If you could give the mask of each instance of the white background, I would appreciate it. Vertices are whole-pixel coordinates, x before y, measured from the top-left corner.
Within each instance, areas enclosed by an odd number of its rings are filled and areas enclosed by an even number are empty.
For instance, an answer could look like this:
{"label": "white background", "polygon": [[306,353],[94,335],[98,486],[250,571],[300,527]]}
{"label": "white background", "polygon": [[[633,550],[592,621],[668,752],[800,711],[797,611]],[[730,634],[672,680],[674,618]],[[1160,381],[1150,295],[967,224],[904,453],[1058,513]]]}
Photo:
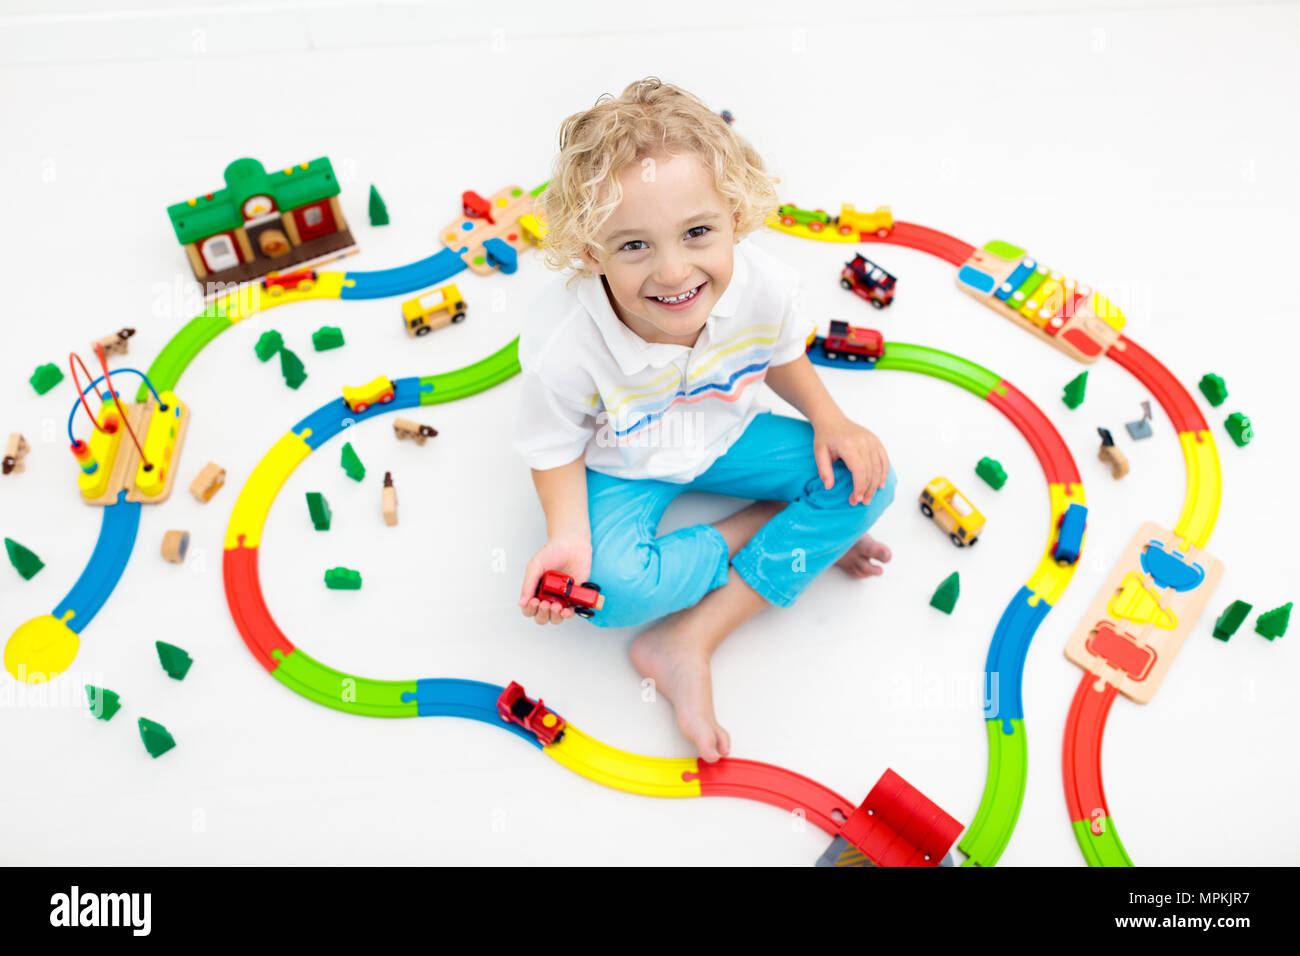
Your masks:
{"label": "white background", "polygon": [[[221,186],[226,163],[250,155],[272,168],[329,155],[345,186],[340,200],[362,249],[343,269],[383,269],[430,255],[462,192],[546,180],[561,119],[644,74],[658,74],[729,110],[800,206],[877,205],[977,244],[1000,237],[1105,292],[1128,313],[1128,331],[1196,395],[1222,454],[1224,501],[1209,548],[1228,570],[1154,702],[1115,701],[1103,750],[1106,793],[1121,836],[1136,864],[1297,863],[1295,633],[1272,644],[1253,633],[1254,613],[1228,645],[1211,638],[1212,619],[1234,598],[1267,610],[1295,598],[1295,320],[1297,8],[1292,4],[942,2],[789,4],[493,4],[490,9],[390,3],[4,2],[0,19],[0,282],[5,290],[0,358],[0,434],[20,429],[33,443],[26,474],[0,479],[0,531],[34,548],[47,566],[31,583],[0,565],[0,635],[55,606],[77,578],[96,540],[101,511],[81,505],[63,431],[74,392],[68,381],[41,398],[25,382],[33,369],[124,325],[136,326],[129,363],[143,368],[198,309],[165,206]],[[134,556],[109,604],[86,630],[74,672],[33,694],[4,675],[0,719],[0,860],[17,863],[811,863],[828,841],[770,806],[726,799],[659,801],[600,788],[492,727],[453,719],[369,720],[335,712],[294,695],[253,660],[228,617],[220,571],[223,532],[240,485],[276,438],[347,384],[461,368],[516,336],[549,273],[527,260],[514,277],[460,277],[470,320],[417,341],[403,334],[397,300],[300,303],[234,327],[193,362],[178,391],[195,408],[176,495],[144,514]],[[902,479],[898,501],[876,527],[896,554],[883,579],[860,583],[829,572],[788,612],[767,611],[728,640],[715,659],[717,709],[739,756],[781,764],[858,801],[890,766],[968,826],[980,801],[987,759],[979,677],[997,617],[1034,568],[1049,533],[1047,485],[1027,443],[995,409],[945,382],[903,373],[824,373],[842,407],[881,435]],[[472,399],[418,413],[443,433],[424,448],[394,441],[387,417],[349,434],[369,472],[360,486],[343,477],[337,438],[290,477],[270,515],[260,554],[267,602],[286,634],[319,661],[369,678],[519,680],[596,738],[639,754],[691,756],[666,703],[643,704],[624,633],[575,624],[540,630],[516,613],[520,573],[545,531],[528,473],[505,439],[518,389],[510,383]],[[1091,505],[1088,544],[1073,585],[1036,634],[1023,681],[1031,767],[1020,820],[1003,865],[1081,865],[1063,799],[1059,754],[1064,718],[1080,674],[1061,647],[1140,522],[1176,523],[1186,483],[1176,435],[1158,407],[1153,439],[1134,444],[1123,430],[1148,394],[1112,361],[1092,366],[1085,405],[1071,413],[1059,396],[1080,367],[956,290],[952,266],[910,249],[865,249],[900,278],[896,304],[878,314],[835,284],[847,249],[770,234],[757,240],[801,269],[815,314],[879,326],[888,338],[946,348],[1006,376],[1046,411],[1074,451]],[[990,520],[979,550],[959,553],[915,508],[915,494],[941,472],[964,488]],[[310,374],[297,392],[251,352],[262,330],[278,328]],[[722,516],[737,502],[692,495],[670,509],[663,529]],[[80,686],[90,681],[120,692],[124,710],[108,724],[88,719]],[[1120,483],[1095,458],[1097,425],[1111,427],[1133,467]],[[179,745],[156,762],[145,754],[133,722],[142,714],[168,726]],[[209,459],[228,469],[230,485],[205,507],[184,488]],[[152,646],[157,638],[187,647],[196,662],[183,683],[165,677]],[[189,528],[194,549],[183,567],[163,563],[157,549],[166,528]],[[951,618],[926,604],[939,580],[959,568],[963,593]],[[321,573],[338,563],[362,570],[362,592],[327,592]],[[313,532],[302,495],[324,491],[336,516],[328,534]],[[394,472],[402,524],[381,524],[378,479]],[[1233,409],[1252,418],[1258,438],[1238,450],[1221,425]],[[983,454],[1002,460],[1011,480],[995,493],[972,473]],[[1194,385],[1209,370],[1226,378],[1229,402],[1211,410]],[[344,329],[346,348],[317,355],[309,333],[327,323]],[[365,203],[372,182],[386,198],[393,224],[370,228]]]}

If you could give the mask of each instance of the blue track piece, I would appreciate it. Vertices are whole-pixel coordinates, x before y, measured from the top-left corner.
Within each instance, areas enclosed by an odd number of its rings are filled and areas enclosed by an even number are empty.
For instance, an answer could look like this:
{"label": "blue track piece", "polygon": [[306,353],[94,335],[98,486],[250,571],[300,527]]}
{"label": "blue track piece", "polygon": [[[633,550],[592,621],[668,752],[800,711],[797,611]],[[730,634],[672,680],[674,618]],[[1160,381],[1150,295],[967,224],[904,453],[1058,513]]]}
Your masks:
{"label": "blue track piece", "polygon": [[434,255],[407,265],[384,270],[345,273],[344,282],[340,295],[341,299],[365,299],[389,297],[415,291],[445,281],[466,268],[465,263],[455,251],[445,249]]}
{"label": "blue track piece", "polygon": [[113,591],[130,558],[140,522],[141,503],[125,501],[127,491],[121,490],[116,503],[104,507],[99,537],[86,567],[72,588],[52,613],[55,618],[62,619],[70,609],[74,613],[66,626],[78,634],[87,626],[103,606]]}
{"label": "blue track piece", "polygon": [[856,361],[851,361],[845,358],[828,359],[823,350],[824,337],[818,336],[813,346],[807,350],[806,354],[812,364],[827,367],[867,370],[875,368],[877,358],[860,358]]}
{"label": "blue track piece", "polygon": [[[419,716],[450,716],[480,721],[511,732],[539,749],[543,747],[534,735],[518,724],[503,721],[497,711],[496,702],[505,689],[501,686],[475,681],[456,679],[419,679],[414,697]],[[403,701],[409,703],[413,696],[408,692],[402,695]]]}
{"label": "blue track piece", "polygon": [[394,381],[395,400],[387,404],[376,404],[359,413],[352,411],[341,397],[330,402],[316,410],[294,425],[292,431],[300,436],[308,427],[312,432],[304,440],[313,451],[346,428],[365,420],[400,409],[418,407],[420,403],[420,395],[423,390],[418,377],[408,377]]}
{"label": "blue track piece", "polygon": [[1022,682],[1024,666],[1030,643],[1037,629],[1053,607],[1040,597],[1036,606],[1029,603],[1033,593],[1028,587],[1022,586],[1003,612],[992,639],[986,663],[985,685],[986,719],[1002,719],[1004,733],[1012,733],[1011,719],[1023,719]]}

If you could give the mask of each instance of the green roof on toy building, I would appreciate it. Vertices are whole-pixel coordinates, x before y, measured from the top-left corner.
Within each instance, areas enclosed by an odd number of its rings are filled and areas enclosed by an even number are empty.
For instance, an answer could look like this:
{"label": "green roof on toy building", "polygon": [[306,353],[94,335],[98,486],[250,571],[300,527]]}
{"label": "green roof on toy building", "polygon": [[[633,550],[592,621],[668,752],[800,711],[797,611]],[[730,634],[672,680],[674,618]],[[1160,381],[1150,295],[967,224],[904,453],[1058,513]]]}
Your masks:
{"label": "green roof on toy building", "polygon": [[244,219],[241,208],[245,200],[259,194],[270,195],[280,211],[285,211],[338,194],[341,190],[328,158],[323,157],[267,174],[260,161],[249,158],[237,159],[226,168],[224,175],[226,185],[224,189],[169,206],[167,211],[179,242],[186,245],[243,225]]}

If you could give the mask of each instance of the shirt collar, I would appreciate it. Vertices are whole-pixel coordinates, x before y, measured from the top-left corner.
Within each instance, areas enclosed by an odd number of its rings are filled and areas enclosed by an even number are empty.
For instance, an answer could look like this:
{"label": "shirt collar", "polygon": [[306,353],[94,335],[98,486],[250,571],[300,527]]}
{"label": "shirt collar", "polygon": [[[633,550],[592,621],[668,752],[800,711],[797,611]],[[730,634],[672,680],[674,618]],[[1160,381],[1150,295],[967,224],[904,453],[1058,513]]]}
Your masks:
{"label": "shirt collar", "polygon": [[[597,275],[579,281],[578,299],[593,318],[602,338],[624,375],[632,375],[650,366],[657,368],[664,367],[682,354],[685,346],[646,342],[624,324],[613,310],[601,276]],[[701,333],[701,340],[711,337],[716,318],[729,318],[735,314],[749,280],[749,265],[739,243],[733,258],[733,271],[730,283],[715,305]]]}

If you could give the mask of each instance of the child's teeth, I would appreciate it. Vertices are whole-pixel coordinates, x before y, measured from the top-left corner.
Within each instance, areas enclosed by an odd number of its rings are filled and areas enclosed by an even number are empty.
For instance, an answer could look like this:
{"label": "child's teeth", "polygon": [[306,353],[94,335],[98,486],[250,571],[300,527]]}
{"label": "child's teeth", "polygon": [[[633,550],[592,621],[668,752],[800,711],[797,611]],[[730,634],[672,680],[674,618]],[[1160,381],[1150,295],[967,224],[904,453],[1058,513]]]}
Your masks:
{"label": "child's teeth", "polygon": [[697,292],[693,289],[677,297],[671,297],[659,296],[658,299],[668,304],[675,304],[690,298]]}

